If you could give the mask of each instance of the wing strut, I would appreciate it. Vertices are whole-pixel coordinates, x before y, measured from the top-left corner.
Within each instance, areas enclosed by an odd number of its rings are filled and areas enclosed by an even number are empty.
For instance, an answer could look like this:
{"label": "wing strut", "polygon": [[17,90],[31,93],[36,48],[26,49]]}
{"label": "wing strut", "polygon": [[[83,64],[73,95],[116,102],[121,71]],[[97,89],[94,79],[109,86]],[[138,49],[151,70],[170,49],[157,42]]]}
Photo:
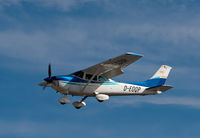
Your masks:
{"label": "wing strut", "polygon": [[88,82],[82,89],[80,92],[82,93],[82,91],[83,93],[86,88],[96,75],[98,75],[98,73],[99,69],[98,68]]}

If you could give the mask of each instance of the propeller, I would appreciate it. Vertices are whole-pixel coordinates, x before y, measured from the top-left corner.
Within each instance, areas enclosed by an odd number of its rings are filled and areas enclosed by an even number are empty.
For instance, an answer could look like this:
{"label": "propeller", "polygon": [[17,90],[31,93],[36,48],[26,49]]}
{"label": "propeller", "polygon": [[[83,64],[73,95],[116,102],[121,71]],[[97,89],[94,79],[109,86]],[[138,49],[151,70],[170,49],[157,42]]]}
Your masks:
{"label": "propeller", "polygon": [[43,90],[45,90],[46,87],[50,85],[48,84],[52,84],[58,87],[59,87],[59,82],[57,81],[53,81],[55,80],[55,76],[52,77],[51,74],[52,76],[51,71],[51,64],[49,64],[48,69],[48,77],[43,80],[46,81],[38,84],[41,86],[43,86]]}
{"label": "propeller", "polygon": [[45,82],[40,83],[37,85],[43,86],[43,90],[45,90],[45,88],[49,85],[47,84],[51,84],[53,82],[53,78],[51,76],[51,64],[49,64],[48,67],[48,77],[44,79]]}

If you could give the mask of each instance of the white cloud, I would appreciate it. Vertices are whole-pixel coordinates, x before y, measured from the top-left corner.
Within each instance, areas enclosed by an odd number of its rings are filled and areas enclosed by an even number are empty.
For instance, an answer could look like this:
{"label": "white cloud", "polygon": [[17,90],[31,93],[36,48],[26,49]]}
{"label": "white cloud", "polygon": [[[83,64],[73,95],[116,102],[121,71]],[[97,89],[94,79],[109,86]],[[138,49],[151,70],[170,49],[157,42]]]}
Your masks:
{"label": "white cloud", "polygon": [[[182,51],[183,52],[190,53],[194,56],[199,56],[193,53],[198,53],[198,49],[197,45],[193,45],[192,40],[198,41],[197,39],[200,34],[200,30],[195,26],[181,26],[183,27],[168,26],[164,29],[156,26],[150,23],[146,25],[134,23],[131,25],[127,25],[124,23],[115,24],[111,27],[112,21],[107,21],[104,23],[95,22],[90,20],[86,21],[82,20],[64,19],[52,30],[44,31],[43,30],[39,31],[38,29],[35,31],[32,30],[28,33],[18,29],[18,30],[13,29],[8,31],[4,31],[0,32],[0,41],[1,45],[0,50],[1,55],[4,55],[9,57],[23,60],[31,62],[46,63],[52,60],[64,64],[70,60],[66,55],[77,52],[83,56],[85,55],[90,56],[99,56],[95,53],[97,53],[96,48],[102,49],[102,52],[108,52],[107,57],[112,57],[110,54],[117,55],[108,51],[114,51],[120,54],[128,49],[130,51],[134,50],[136,53],[139,49],[145,56],[143,60],[147,59],[153,61],[162,61],[163,65],[168,60],[176,56],[178,52]],[[152,46],[152,48],[142,47],[139,45],[133,45],[134,49],[125,45],[116,43],[118,39],[127,37],[132,37],[137,40],[143,41],[147,44],[153,41],[158,41],[163,43],[168,42],[179,42],[163,50],[162,49],[162,46]],[[149,65],[142,65],[143,67],[142,71],[139,72],[146,72],[146,68],[151,68],[153,70],[149,70],[148,74],[157,69],[160,66],[155,67],[155,64],[153,65],[154,69],[152,67],[152,63],[148,61]],[[152,49],[157,49],[157,52],[162,51],[161,53],[156,53],[152,52],[152,54],[146,55],[146,53],[150,53]],[[184,66],[184,71],[182,67],[175,66],[183,71],[182,72],[186,71]],[[188,52],[188,47],[182,45],[190,44],[190,49]],[[192,70],[188,67],[187,71],[189,74]],[[173,37],[174,32],[180,32]],[[101,56],[101,61],[106,58]],[[182,42],[188,38],[188,42]],[[165,36],[160,34],[169,34]],[[142,67],[138,65],[138,68],[142,68]],[[190,41],[189,38],[193,38]],[[191,32],[187,30],[192,30]],[[162,58],[159,57],[162,55]],[[103,49],[107,49],[106,51]]]}
{"label": "white cloud", "polygon": [[16,4],[15,5],[17,4],[17,6],[20,2],[21,1],[23,0],[0,0],[0,5],[3,6],[8,6],[12,4]]}
{"label": "white cloud", "polygon": [[0,136],[3,135],[21,135],[28,136],[26,135],[30,136],[34,134],[37,129],[39,129],[37,125],[33,122],[28,121],[24,120],[20,121],[10,121],[0,120]]}
{"label": "white cloud", "polygon": [[[27,66],[37,68],[41,64],[46,64],[50,62],[62,65],[62,68],[71,66],[77,66],[80,70],[80,66],[84,66],[91,62],[87,60],[83,64],[81,59],[77,60],[75,55],[77,54],[81,57],[87,58],[94,55],[97,59],[100,55],[95,54],[100,51],[94,52],[96,48],[95,47],[101,46],[102,50],[106,48],[108,53],[112,47],[108,47],[110,46],[108,42],[106,42],[97,36],[98,37],[93,38],[93,28],[89,28],[82,24],[86,24],[84,21],[80,24],[79,20],[78,22],[64,21],[66,24],[59,25],[53,29],[47,30],[49,31],[32,30],[29,32],[23,30],[15,29],[0,32],[0,52],[1,56],[9,57],[20,63],[17,65],[12,63],[6,62],[2,64],[4,67],[7,66],[10,68],[17,67],[23,68]],[[73,62],[77,64],[71,64],[73,60]],[[106,56],[110,57],[109,54]],[[91,57],[91,61],[93,58]],[[36,66],[33,64],[37,64]]]}
{"label": "white cloud", "polygon": [[188,107],[200,109],[200,100],[199,98],[191,97],[175,97],[165,96],[167,97],[159,96],[149,96],[145,97],[127,97],[122,99],[116,98],[118,99],[114,99],[111,101],[115,103],[115,106],[137,106],[143,104],[150,104],[167,105],[177,105],[186,106]]}
{"label": "white cloud", "polygon": [[[85,124],[80,124],[80,122],[76,123],[78,122],[64,121],[46,121],[48,122],[42,121],[22,120],[0,120],[0,136],[6,136],[25,137],[47,137],[51,138],[67,136],[68,137],[78,137],[85,132],[90,129],[94,130],[92,131],[87,133],[86,136],[91,137],[97,136],[100,137],[106,136],[110,135],[111,132],[107,133],[108,132],[105,128],[100,126],[96,126]],[[65,132],[70,132],[68,133],[63,133]]]}
{"label": "white cloud", "polygon": [[41,4],[42,6],[51,7],[58,7],[58,8],[63,10],[65,11],[69,10],[73,7],[77,5],[79,2],[79,0],[32,0],[31,2],[35,3],[36,4]]}
{"label": "white cloud", "polygon": [[[131,37],[135,39],[137,39],[150,42],[161,41],[167,43],[171,43],[176,45],[183,44],[189,44],[187,43],[192,41],[191,40],[196,42],[200,42],[199,38],[200,36],[200,30],[198,26],[199,25],[191,25],[175,24],[177,23],[171,24],[164,24],[160,23],[154,24],[155,23],[141,24],[136,24],[132,23],[134,24],[126,24],[119,26],[119,27],[116,32],[117,35],[123,35]],[[194,49],[195,48],[199,48],[195,45],[192,45]]]}
{"label": "white cloud", "polygon": [[[167,22],[165,23],[161,21],[147,22],[136,21],[131,18],[125,17],[126,21],[121,15],[113,19],[113,16],[109,16],[112,18],[101,18],[86,18],[88,19],[63,16],[63,18],[57,20],[52,29],[52,26],[43,30],[28,28],[29,32],[24,32],[23,27],[15,29],[15,28],[0,32],[0,51],[1,55],[15,59],[25,61],[18,67],[31,66],[25,63],[47,64],[49,62],[55,62],[58,64],[62,64],[62,67],[76,66],[76,70],[99,62],[97,61],[90,63],[89,59],[96,58],[100,59],[99,61],[112,57],[127,51],[137,52],[146,55],[143,59],[133,66],[136,73],[132,75],[134,77],[146,75],[147,77],[152,75],[153,72],[158,68],[160,63],[165,64],[173,64],[174,66],[172,71],[176,70],[177,76],[192,76],[198,79],[198,69],[194,67],[192,69],[189,65],[186,67],[181,67],[186,65],[185,61],[191,63],[188,57],[199,57],[199,44],[200,30],[198,25],[199,19],[192,20],[188,23],[180,23],[175,21],[171,23]],[[39,0],[28,0],[31,2],[43,5],[44,6],[54,6],[54,3],[58,8],[58,5],[62,6],[66,5],[66,10],[70,7],[77,4],[79,5],[80,1],[48,0],[41,1]],[[21,0],[14,0],[16,1],[8,0],[6,1],[0,0],[0,3],[20,4]],[[75,53],[81,57],[88,58],[83,63],[80,59],[76,59]],[[17,22],[22,26],[27,22]],[[128,9],[131,14],[135,9]],[[131,72],[133,68],[128,68],[127,71]],[[13,69],[13,62],[12,65],[6,65]],[[82,2],[90,2],[90,0],[83,0]],[[104,2],[115,4],[110,1],[106,1]],[[191,72],[197,72],[196,74],[191,74]],[[14,18],[13,25],[16,22]],[[131,39],[131,43],[127,42]],[[72,59],[74,64],[71,64]],[[118,41],[123,40],[122,43]],[[183,65],[176,65],[180,63]],[[4,63],[4,65],[10,63]]]}
{"label": "white cloud", "polygon": [[39,6],[47,7],[51,7],[61,9],[59,10],[67,11],[77,7],[82,4],[95,1],[97,0],[0,0],[0,7],[7,6],[16,5],[20,6],[23,2],[27,2],[35,4]]}

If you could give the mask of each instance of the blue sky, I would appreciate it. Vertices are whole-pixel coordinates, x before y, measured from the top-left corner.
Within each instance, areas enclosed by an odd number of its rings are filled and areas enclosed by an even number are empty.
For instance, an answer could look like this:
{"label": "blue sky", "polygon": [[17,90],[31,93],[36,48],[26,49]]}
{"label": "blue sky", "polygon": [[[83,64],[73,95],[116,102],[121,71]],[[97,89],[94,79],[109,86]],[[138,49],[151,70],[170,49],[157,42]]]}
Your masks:
{"label": "blue sky", "polygon": [[[200,95],[199,91],[200,43],[200,2],[196,0],[102,0],[0,0],[0,70],[1,74],[0,85],[1,92],[0,101],[0,137],[9,138],[15,138],[20,137],[24,138],[63,137],[85,137],[134,138],[154,137],[171,138],[195,138],[199,137],[200,121]],[[49,62],[52,62],[53,75],[68,74],[95,64],[109,58],[117,56],[129,51],[144,55],[144,57],[124,70],[126,73],[113,79],[120,81],[141,81],[150,78],[160,65],[165,64],[174,67],[166,83],[175,87],[171,90],[160,95],[141,97],[136,96],[126,97],[111,97],[109,101],[99,103],[93,98],[86,99],[87,107],[80,110],[76,110],[70,105],[60,105],[57,100],[61,95],[55,93],[52,89],[48,88],[44,91],[36,84],[47,76],[47,67]],[[81,97],[73,97],[72,101],[79,100]]]}

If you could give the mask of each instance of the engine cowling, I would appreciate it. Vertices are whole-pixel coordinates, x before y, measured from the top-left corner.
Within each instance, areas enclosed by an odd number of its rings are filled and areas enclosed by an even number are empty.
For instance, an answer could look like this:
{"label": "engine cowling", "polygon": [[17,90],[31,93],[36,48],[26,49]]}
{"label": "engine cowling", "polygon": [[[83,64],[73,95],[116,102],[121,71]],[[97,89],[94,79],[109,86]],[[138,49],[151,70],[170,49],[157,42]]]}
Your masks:
{"label": "engine cowling", "polygon": [[109,96],[104,94],[98,94],[97,93],[96,98],[99,102],[102,102],[106,100],[109,100]]}

